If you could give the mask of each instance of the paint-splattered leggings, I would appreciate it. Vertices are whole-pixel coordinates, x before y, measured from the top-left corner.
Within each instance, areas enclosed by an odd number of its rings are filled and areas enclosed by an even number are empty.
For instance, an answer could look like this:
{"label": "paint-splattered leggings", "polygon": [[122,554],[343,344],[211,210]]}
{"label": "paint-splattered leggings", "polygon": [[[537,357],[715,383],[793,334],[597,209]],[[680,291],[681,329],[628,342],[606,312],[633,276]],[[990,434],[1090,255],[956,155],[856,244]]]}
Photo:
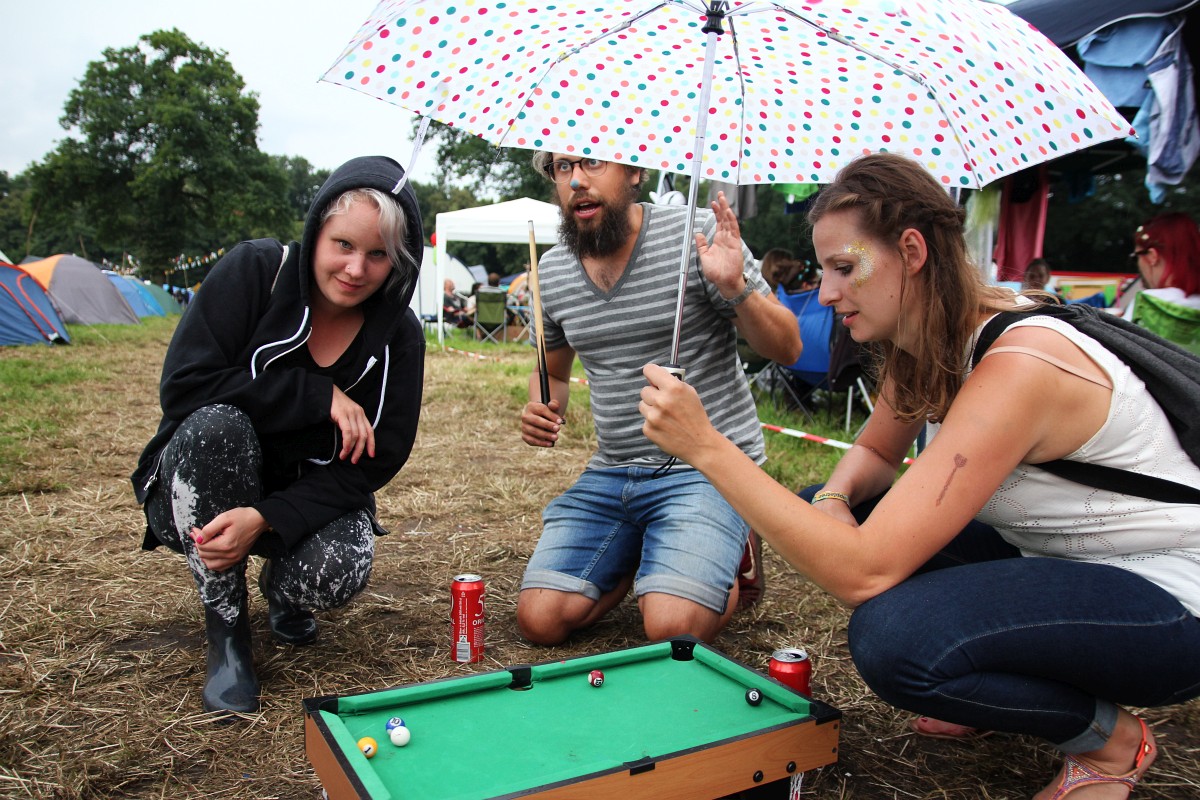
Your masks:
{"label": "paint-splattered leggings", "polygon": [[[221,573],[207,569],[199,558],[189,534],[193,527],[202,527],[220,513],[235,507],[249,507],[262,498],[262,450],[250,420],[243,411],[228,405],[214,405],[198,409],[182,423],[163,452],[156,484],[145,506],[150,528],[162,543],[185,556],[193,575],[203,603],[231,623],[236,619],[246,593],[245,561]],[[256,544],[251,553],[272,557],[271,592],[296,606],[325,611],[345,604],[367,584],[373,561],[375,532],[368,511],[360,510],[342,516],[312,534],[286,553],[274,553]]]}

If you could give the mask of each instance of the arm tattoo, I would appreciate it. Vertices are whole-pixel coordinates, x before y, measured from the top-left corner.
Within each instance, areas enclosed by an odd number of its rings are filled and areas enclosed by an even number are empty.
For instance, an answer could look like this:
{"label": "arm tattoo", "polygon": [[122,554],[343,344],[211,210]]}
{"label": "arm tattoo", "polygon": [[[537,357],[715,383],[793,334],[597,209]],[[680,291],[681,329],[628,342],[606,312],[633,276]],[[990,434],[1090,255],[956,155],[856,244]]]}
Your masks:
{"label": "arm tattoo", "polygon": [[954,467],[947,479],[940,495],[935,504],[936,506],[940,506],[944,498],[952,480],[959,468],[965,467],[967,463],[967,459],[960,454],[955,454],[954,459]]}

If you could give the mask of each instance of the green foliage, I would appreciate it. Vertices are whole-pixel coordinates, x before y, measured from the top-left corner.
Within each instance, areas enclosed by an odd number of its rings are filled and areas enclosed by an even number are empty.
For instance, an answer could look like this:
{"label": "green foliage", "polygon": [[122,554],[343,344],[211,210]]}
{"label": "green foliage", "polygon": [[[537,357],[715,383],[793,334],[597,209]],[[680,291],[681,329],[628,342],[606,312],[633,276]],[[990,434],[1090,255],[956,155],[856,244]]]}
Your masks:
{"label": "green foliage", "polygon": [[295,219],[287,200],[287,177],[257,146],[258,102],[223,55],[193,42],[178,30],[151,32],[132,47],[105,50],[101,59],[90,63],[83,79],[68,98],[61,124],[79,138],[67,138],[41,163],[31,168],[27,215],[30,225],[56,230],[55,251],[83,249],[92,260],[134,252],[146,267],[159,270],[180,253],[209,252],[241,239],[287,232]]}
{"label": "green foliage", "polygon": [[1052,187],[1044,243],[1044,254],[1054,271],[1120,272],[1134,273],[1138,270],[1128,257],[1132,249],[1133,232],[1138,225],[1159,214],[1175,211],[1185,212],[1200,222],[1200,166],[1194,168],[1181,184],[1168,190],[1161,205],[1152,203],[1144,183],[1146,169],[1133,169],[1120,173],[1093,176],[1091,194],[1079,198],[1064,183]]}

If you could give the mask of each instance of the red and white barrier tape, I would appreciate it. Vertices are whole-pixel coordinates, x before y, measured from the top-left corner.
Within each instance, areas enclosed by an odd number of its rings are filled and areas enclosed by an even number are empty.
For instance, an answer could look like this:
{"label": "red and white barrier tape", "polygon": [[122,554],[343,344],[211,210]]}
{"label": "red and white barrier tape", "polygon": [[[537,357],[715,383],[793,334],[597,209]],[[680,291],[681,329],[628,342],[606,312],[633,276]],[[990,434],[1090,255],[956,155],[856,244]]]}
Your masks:
{"label": "red and white barrier tape", "polygon": [[[786,435],[811,441],[846,450],[850,449],[851,444],[793,429],[760,422],[761,428]],[[447,346],[446,351],[467,356],[479,360],[486,360],[493,357],[470,351],[466,351]],[[587,380],[582,378],[570,377],[571,382],[587,385]],[[903,464],[913,464],[913,459],[905,457]]]}
{"label": "red and white barrier tape", "polygon": [[[761,427],[767,430],[823,444],[845,450],[851,449],[852,444],[824,437],[793,429],[760,422]],[[914,459],[907,457],[903,459],[903,464],[912,464]]]}

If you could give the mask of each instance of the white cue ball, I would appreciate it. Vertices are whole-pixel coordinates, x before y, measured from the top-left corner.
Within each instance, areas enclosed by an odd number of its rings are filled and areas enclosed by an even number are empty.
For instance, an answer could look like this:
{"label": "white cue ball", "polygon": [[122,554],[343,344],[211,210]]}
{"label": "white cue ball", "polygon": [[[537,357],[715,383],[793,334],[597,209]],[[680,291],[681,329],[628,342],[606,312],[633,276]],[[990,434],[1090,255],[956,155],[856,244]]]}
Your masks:
{"label": "white cue ball", "polygon": [[406,727],[402,726],[393,729],[389,734],[392,744],[398,747],[404,747],[411,741],[411,735],[410,730]]}

